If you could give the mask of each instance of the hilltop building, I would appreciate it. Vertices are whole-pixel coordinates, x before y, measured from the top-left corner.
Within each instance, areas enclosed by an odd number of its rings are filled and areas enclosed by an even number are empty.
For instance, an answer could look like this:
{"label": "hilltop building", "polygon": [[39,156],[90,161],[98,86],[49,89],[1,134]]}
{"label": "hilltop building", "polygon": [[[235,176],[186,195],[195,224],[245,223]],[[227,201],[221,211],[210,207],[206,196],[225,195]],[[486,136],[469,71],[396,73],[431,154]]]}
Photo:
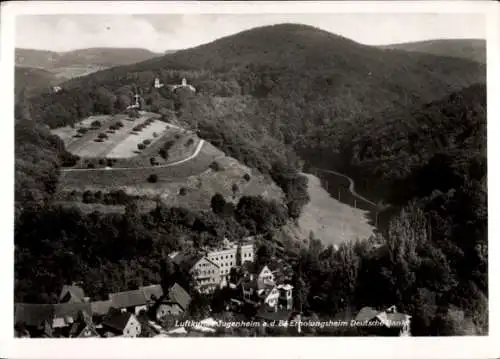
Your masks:
{"label": "hilltop building", "polygon": [[161,83],[159,78],[155,78],[154,83],[154,88],[158,88],[156,89],[164,87],[164,84]]}
{"label": "hilltop building", "polygon": [[196,92],[196,88],[190,84],[189,85],[184,77],[181,82],[181,84],[170,85],[170,88],[174,93],[177,89],[182,88],[186,88],[193,92]]}

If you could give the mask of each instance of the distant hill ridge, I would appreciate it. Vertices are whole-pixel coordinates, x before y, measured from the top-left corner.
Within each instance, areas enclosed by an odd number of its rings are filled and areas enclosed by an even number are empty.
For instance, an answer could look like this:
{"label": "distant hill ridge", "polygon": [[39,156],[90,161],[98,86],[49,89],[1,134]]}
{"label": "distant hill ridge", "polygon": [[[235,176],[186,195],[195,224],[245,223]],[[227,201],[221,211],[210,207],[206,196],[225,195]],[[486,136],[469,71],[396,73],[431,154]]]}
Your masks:
{"label": "distant hill ridge", "polygon": [[90,66],[90,65],[107,67],[123,65],[129,64],[146,60],[163,54],[154,52],[140,48],[108,48],[99,47],[95,48],[80,49],[64,52],[57,52],[40,50],[17,48],[15,51],[15,61],[16,65],[21,66],[33,67],[47,69],[79,65],[83,65]]}
{"label": "distant hill ridge", "polygon": [[433,40],[395,44],[380,46],[380,48],[387,49],[392,49],[432,54],[436,55],[460,58],[479,62],[485,64],[486,62],[486,40],[482,39],[437,39]]}

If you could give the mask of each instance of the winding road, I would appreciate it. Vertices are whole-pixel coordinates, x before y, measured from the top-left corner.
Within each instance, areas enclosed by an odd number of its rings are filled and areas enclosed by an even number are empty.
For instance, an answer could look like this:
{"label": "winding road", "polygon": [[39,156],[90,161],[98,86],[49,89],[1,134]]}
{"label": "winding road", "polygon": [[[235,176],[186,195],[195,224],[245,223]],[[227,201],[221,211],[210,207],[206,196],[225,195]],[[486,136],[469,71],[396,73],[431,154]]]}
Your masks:
{"label": "winding road", "polygon": [[378,206],[377,204],[373,202],[362,196],[355,191],[355,184],[353,180],[353,179],[346,175],[332,170],[328,170],[319,168],[315,168],[318,170],[323,172],[332,174],[345,178],[349,181],[349,190],[353,196],[367,203],[376,207]]}
{"label": "winding road", "polygon": [[163,165],[155,166],[131,167],[109,167],[105,168],[83,169],[76,169],[72,168],[68,169],[61,169],[61,172],[82,172],[89,171],[87,172],[94,171],[117,171],[142,170],[154,168],[162,168],[176,166],[193,159],[198,155],[202,148],[205,141],[201,138],[194,152],[189,156],[181,160],[167,164]]}

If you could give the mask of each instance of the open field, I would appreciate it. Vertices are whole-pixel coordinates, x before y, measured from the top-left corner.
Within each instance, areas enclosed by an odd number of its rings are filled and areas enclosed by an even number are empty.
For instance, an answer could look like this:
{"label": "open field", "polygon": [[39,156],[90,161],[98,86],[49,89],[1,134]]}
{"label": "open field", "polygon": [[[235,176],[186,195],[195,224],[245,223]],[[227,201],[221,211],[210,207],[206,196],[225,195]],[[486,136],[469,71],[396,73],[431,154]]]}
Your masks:
{"label": "open field", "polygon": [[371,224],[366,211],[354,208],[338,201],[330,196],[326,190],[322,187],[319,179],[311,174],[305,174],[308,178],[308,189],[311,200],[304,208],[301,216],[298,221],[298,226],[289,225],[288,229],[295,237],[307,239],[311,230],[314,234],[315,238],[320,239],[325,245],[334,244],[340,244],[344,242],[366,239],[373,233],[374,228]]}
{"label": "open field", "polygon": [[69,79],[77,77],[85,76],[94,72],[106,69],[108,67],[103,66],[91,65],[87,66],[83,65],[79,66],[78,65],[74,66],[60,67],[47,70],[54,74],[58,78],[65,79]]}
{"label": "open field", "polygon": [[[227,201],[237,202],[243,195],[261,195],[268,199],[282,200],[284,195],[280,188],[261,174],[241,164],[237,160],[225,156],[223,152],[208,143],[204,142],[197,156],[181,164],[168,167],[150,167],[149,169],[76,171],[62,172],[59,190],[65,192],[76,191],[81,199],[83,191],[108,191],[112,189],[122,189],[130,195],[141,198],[145,201],[160,197],[165,202],[172,206],[177,206],[197,210],[209,210],[212,197],[217,193],[222,194]],[[118,212],[123,210],[123,206],[106,206],[99,204],[86,204],[81,210],[88,211],[95,210],[111,212]],[[146,178],[153,173],[158,175],[158,183],[149,183]],[[217,172],[208,167],[214,161],[220,164],[220,168]],[[248,181],[244,178],[245,174],[250,174],[250,179]],[[233,185],[237,185],[237,191],[233,191]]]}
{"label": "open field", "polygon": [[206,170],[214,159],[220,156],[220,152],[211,146],[202,145],[201,149],[198,155],[190,160],[178,165],[168,166],[159,166],[144,168],[111,169],[62,171],[60,178],[60,184],[64,188],[105,187],[119,188],[129,186],[135,186],[146,183],[149,175],[154,174],[158,175],[158,181],[155,185],[185,180],[187,177],[198,174]]}

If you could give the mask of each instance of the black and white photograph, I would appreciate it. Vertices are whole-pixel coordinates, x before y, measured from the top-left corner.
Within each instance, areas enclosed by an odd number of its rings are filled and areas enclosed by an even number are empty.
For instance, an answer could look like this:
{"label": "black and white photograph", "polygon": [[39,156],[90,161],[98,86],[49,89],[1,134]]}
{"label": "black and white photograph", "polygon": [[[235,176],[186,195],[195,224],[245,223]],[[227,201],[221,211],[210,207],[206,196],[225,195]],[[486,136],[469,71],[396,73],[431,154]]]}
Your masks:
{"label": "black and white photograph", "polygon": [[13,257],[12,338],[34,339],[136,339],[196,338],[203,338],[338,337],[407,337],[486,337],[490,334],[488,250],[487,97],[488,36],[487,13],[483,10],[447,12],[420,11],[326,11],[290,12],[286,3],[276,3],[273,11],[259,12],[257,2],[231,13],[231,2],[213,3],[208,12],[150,11],[146,4],[136,13],[88,11],[16,14],[13,27],[13,87],[8,88],[13,97],[13,233],[4,233],[8,255]]}

